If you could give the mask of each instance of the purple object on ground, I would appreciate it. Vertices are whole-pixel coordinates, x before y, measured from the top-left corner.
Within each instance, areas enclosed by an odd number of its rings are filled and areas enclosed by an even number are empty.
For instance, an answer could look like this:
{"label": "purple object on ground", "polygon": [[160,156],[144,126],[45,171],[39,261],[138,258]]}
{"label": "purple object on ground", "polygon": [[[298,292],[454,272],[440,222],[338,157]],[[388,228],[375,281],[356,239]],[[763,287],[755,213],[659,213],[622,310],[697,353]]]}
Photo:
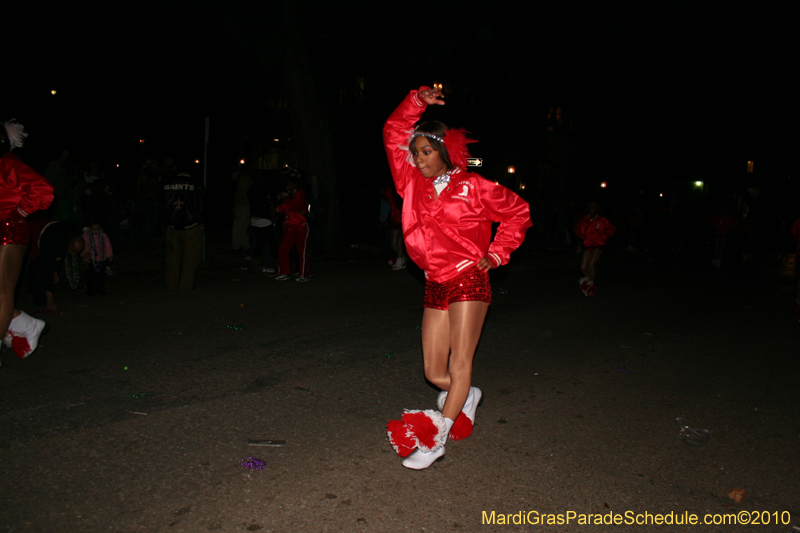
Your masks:
{"label": "purple object on ground", "polygon": [[241,464],[245,469],[249,469],[262,470],[268,467],[267,463],[259,459],[252,457],[247,458],[242,458]]}

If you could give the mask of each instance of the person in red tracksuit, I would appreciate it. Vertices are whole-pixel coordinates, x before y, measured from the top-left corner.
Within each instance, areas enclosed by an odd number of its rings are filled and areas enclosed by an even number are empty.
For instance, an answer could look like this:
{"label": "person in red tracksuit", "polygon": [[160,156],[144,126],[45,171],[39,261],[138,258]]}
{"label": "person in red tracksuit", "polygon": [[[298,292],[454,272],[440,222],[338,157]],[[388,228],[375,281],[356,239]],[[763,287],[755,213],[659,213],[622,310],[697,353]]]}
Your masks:
{"label": "person in red tracksuit", "polygon": [[39,338],[45,328],[45,322],[34,318],[15,308],[14,294],[25,252],[30,240],[30,231],[26,218],[30,213],[47,208],[53,201],[53,188],[49,182],[10,152],[14,148],[21,147],[26,134],[23,127],[12,120],[0,125],[0,331],[3,335],[3,344],[12,348],[18,357],[25,358],[37,348]]}
{"label": "person in red tracksuit", "polygon": [[592,201],[589,205],[588,214],[581,219],[576,226],[575,233],[582,242],[584,249],[582,257],[581,269],[584,275],[579,281],[582,292],[587,296],[595,296],[595,290],[594,284],[595,278],[595,268],[607,239],[615,233],[615,227],[604,217],[600,213],[599,203]]}
{"label": "person in red tracksuit", "polygon": [[[405,458],[402,466],[418,470],[426,468],[443,457],[448,438],[458,440],[471,434],[477,407],[482,398],[481,390],[472,386],[472,362],[491,298],[488,271],[508,262],[511,254],[522,243],[531,224],[528,204],[510,190],[467,170],[468,142],[463,130],[449,128],[435,120],[415,126],[428,106],[445,104],[440,90],[423,87],[410,92],[384,125],[384,143],[397,192],[403,198],[402,227],[408,256],[424,271],[426,280],[422,326],[422,342],[425,374],[428,380],[442,390],[437,403],[438,410],[405,410],[401,420],[390,421],[387,426],[390,442],[400,456]],[[499,223],[494,241],[491,236],[493,222]]]}
{"label": "person in red tracksuit", "polygon": [[286,190],[278,196],[284,200],[276,208],[276,212],[284,214],[283,235],[278,254],[279,258],[279,273],[275,279],[279,281],[289,280],[291,271],[290,262],[290,254],[292,247],[296,247],[298,258],[298,269],[299,275],[295,281],[300,282],[306,282],[309,276],[308,257],[307,253],[309,229],[306,217],[308,204],[303,189],[299,187],[298,178],[290,177],[286,185]]}

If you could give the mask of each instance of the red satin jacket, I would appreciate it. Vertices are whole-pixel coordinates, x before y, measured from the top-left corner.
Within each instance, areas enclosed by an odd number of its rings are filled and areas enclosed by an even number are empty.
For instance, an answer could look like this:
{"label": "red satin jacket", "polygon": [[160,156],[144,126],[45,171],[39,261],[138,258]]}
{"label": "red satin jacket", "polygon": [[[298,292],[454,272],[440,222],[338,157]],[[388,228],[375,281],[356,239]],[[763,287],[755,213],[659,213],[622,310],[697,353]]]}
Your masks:
{"label": "red satin jacket", "polygon": [[[528,204],[512,191],[473,173],[458,168],[451,175],[451,181],[437,198],[432,179],[424,178],[411,159],[408,145],[410,134],[427,106],[417,95],[416,89],[410,93],[386,121],[383,132],[385,148],[398,194],[403,198],[402,222],[406,248],[411,259],[425,271],[426,278],[439,283],[452,279],[465,269],[476,265],[481,258],[488,257],[495,267],[508,263],[511,253],[522,244],[527,229],[532,226]],[[492,222],[500,222],[494,241],[491,240]]]}
{"label": "red satin jacket", "polygon": [[307,223],[306,215],[307,211],[307,207],[306,196],[302,189],[298,189],[284,200],[283,202],[276,207],[276,211],[285,215],[284,225],[302,225]]}
{"label": "red satin jacket", "polygon": [[24,217],[36,211],[49,207],[53,200],[53,187],[46,179],[25,164],[10,152],[0,157],[0,220],[5,220],[15,216]]}
{"label": "red satin jacket", "polygon": [[592,220],[587,213],[578,223],[575,229],[575,233],[582,240],[584,247],[590,247],[603,246],[606,242],[607,238],[611,236],[615,233],[615,227],[604,217],[598,214]]}

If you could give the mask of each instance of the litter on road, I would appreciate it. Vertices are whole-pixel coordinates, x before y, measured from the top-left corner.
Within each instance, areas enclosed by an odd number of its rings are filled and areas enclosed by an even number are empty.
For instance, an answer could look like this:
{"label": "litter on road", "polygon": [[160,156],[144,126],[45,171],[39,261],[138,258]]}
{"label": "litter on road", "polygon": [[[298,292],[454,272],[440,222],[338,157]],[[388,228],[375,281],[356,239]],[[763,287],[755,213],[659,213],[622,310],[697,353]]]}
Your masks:
{"label": "litter on road", "polygon": [[713,432],[712,430],[693,428],[686,425],[683,417],[676,417],[676,423],[680,429],[680,436],[684,444],[691,447],[701,447],[707,444],[709,441]]}

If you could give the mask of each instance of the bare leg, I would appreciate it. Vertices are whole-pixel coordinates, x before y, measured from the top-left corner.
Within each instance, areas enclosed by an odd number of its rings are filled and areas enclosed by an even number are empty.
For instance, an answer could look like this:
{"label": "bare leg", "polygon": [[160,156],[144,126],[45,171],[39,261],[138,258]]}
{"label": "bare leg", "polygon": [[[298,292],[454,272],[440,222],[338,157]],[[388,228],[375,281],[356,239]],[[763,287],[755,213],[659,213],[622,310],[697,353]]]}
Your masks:
{"label": "bare leg", "polygon": [[456,419],[463,407],[470,390],[473,360],[489,305],[487,302],[474,301],[452,303],[450,307],[451,356],[449,364],[450,386],[442,413],[445,418]]}
{"label": "bare leg", "polygon": [[581,270],[585,277],[589,278],[589,267],[590,251],[584,250],[582,254],[581,265]]}
{"label": "bare leg", "polygon": [[425,308],[423,313],[422,330],[422,341],[425,376],[432,383],[443,390],[450,390],[450,378],[448,370],[448,365],[450,353],[450,311]]}
{"label": "bare leg", "polygon": [[602,248],[594,248],[586,254],[588,261],[588,267],[587,267],[589,280],[590,281],[594,282],[596,274],[595,269],[597,263],[602,252]]}
{"label": "bare leg", "polygon": [[449,311],[425,309],[423,317],[423,351],[426,377],[435,385],[448,393],[442,413],[445,418],[455,420],[462,409],[469,393],[471,382],[472,364],[476,347],[478,343],[489,304],[477,301],[452,303]]}
{"label": "bare leg", "polygon": [[14,296],[15,288],[19,275],[26,247],[23,245],[5,245],[0,247],[0,332],[4,337],[12,318],[16,317],[19,313],[14,306]]}

